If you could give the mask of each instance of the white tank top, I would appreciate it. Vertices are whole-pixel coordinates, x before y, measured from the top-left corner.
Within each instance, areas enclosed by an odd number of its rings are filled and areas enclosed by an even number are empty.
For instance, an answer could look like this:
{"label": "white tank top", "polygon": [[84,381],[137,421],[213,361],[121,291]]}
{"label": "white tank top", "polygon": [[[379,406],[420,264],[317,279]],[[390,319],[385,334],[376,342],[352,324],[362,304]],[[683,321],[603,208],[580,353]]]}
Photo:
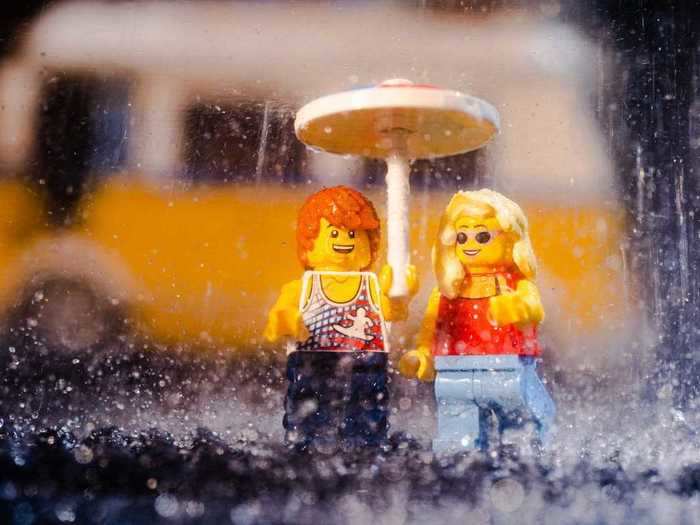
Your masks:
{"label": "white tank top", "polygon": [[[306,271],[302,279],[302,290],[300,300],[300,312],[310,335],[306,341],[297,343],[296,350],[303,351],[372,352],[387,352],[388,348],[385,323],[379,306],[372,301],[370,289],[370,281],[374,284],[376,291],[380,290],[376,275],[370,272],[326,272]],[[360,276],[360,283],[356,296],[344,303],[333,302],[325,293],[322,284],[322,276],[341,275],[345,277]]]}

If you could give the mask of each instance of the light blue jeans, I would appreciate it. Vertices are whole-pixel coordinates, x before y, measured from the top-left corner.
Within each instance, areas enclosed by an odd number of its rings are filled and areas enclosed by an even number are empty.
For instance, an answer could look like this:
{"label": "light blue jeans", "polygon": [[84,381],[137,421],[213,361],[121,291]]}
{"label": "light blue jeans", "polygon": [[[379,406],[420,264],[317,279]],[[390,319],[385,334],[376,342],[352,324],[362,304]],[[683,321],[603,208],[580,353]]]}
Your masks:
{"label": "light blue jeans", "polygon": [[516,355],[480,355],[476,356],[435,356],[436,373],[435,390],[438,413],[437,437],[433,441],[433,450],[438,451],[480,448],[485,449],[488,445],[488,419],[492,412],[498,419],[498,427],[501,434],[509,428],[519,428],[529,423],[534,423],[541,444],[546,446],[548,434],[555,416],[556,406],[536,372],[537,361],[532,357],[520,357]]}

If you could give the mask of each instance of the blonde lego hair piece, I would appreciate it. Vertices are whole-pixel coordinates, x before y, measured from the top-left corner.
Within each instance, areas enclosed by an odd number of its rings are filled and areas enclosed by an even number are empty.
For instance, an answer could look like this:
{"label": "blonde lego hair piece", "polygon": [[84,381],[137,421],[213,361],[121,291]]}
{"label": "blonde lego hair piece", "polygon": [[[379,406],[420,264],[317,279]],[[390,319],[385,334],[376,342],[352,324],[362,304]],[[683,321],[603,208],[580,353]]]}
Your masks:
{"label": "blonde lego hair piece", "polygon": [[513,246],[512,258],[515,264],[524,277],[531,280],[536,276],[536,261],[529,236],[527,219],[519,205],[497,192],[487,189],[482,189],[477,191],[460,191],[453,196],[441,218],[438,235],[432,250],[432,261],[439,288],[442,294],[449,298],[454,298],[459,294],[465,275],[465,271],[454,250],[457,233],[455,225],[458,219],[464,216],[481,217],[495,216],[501,228],[506,232],[514,233],[517,238]]}

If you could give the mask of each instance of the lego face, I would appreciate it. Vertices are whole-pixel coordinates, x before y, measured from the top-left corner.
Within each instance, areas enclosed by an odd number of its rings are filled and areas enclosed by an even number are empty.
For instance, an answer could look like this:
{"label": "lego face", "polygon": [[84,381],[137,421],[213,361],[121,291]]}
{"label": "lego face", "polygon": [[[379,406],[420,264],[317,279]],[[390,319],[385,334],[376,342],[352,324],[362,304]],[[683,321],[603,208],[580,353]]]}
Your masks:
{"label": "lego face", "polygon": [[495,217],[476,217],[464,216],[457,220],[455,226],[457,231],[455,245],[456,256],[466,268],[488,268],[512,264],[512,249],[514,241],[514,235],[503,230]]}
{"label": "lego face", "polygon": [[369,236],[365,230],[353,230],[331,225],[325,218],[321,218],[319,233],[314,242],[313,248],[307,254],[307,260],[310,267],[315,270],[338,271],[360,271],[369,266],[371,259],[371,250]]}

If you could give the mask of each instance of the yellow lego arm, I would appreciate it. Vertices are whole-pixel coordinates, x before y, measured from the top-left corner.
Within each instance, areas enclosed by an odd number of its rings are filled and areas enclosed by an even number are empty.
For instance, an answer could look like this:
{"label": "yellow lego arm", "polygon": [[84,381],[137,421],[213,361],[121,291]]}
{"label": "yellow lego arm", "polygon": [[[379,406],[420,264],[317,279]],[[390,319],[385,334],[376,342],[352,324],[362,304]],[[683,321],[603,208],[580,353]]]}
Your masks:
{"label": "yellow lego arm", "polygon": [[405,298],[391,298],[388,294],[393,282],[393,273],[392,268],[388,265],[384,265],[379,273],[380,297],[379,302],[384,319],[391,322],[396,321],[403,321],[407,319],[408,315],[408,304],[418,291],[419,287],[419,281],[415,265],[409,265],[406,269],[406,276],[408,292],[408,300]]}
{"label": "yellow lego arm", "polygon": [[543,321],[544,317],[544,311],[539,293],[537,288],[533,282],[524,279],[518,282],[517,287],[515,291],[492,297],[489,306],[489,314],[492,320],[496,322],[499,326],[514,324],[522,325],[533,324],[537,325]]}
{"label": "yellow lego arm", "polygon": [[263,334],[266,340],[273,343],[278,341],[284,337],[291,337],[298,341],[303,341],[307,339],[309,335],[299,310],[299,302],[301,291],[301,280],[294,280],[284,285],[281,290],[280,295],[278,299],[268,314],[268,320]]}
{"label": "yellow lego arm", "polygon": [[399,370],[404,377],[412,378],[416,378],[422,381],[434,381],[435,375],[434,362],[431,349],[435,333],[435,326],[438,314],[440,299],[440,293],[437,286],[431,293],[421,327],[417,340],[417,349],[409,351],[402,356],[399,362]]}

